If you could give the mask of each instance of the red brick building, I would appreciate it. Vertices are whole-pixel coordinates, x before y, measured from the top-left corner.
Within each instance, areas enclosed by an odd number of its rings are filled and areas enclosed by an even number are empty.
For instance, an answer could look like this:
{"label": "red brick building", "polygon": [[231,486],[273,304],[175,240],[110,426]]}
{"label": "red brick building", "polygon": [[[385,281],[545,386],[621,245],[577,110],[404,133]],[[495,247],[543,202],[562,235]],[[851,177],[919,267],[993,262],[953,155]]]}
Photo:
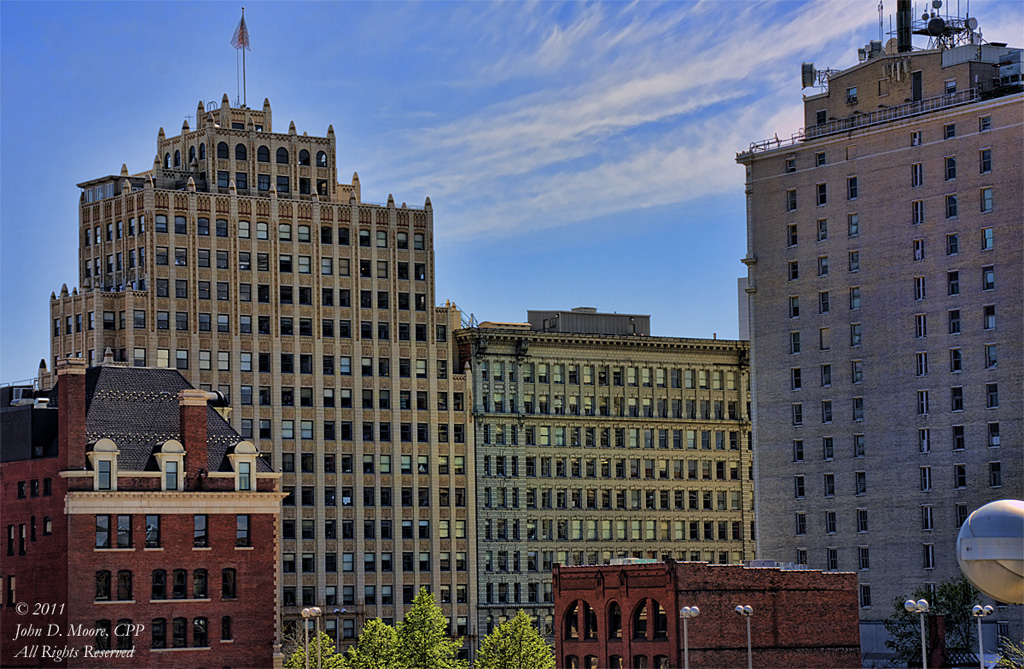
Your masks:
{"label": "red brick building", "polygon": [[57,368],[58,381],[48,400],[3,408],[0,478],[6,546],[0,553],[0,575],[3,585],[3,613],[0,625],[0,667],[268,667],[280,663],[277,578],[279,481],[253,445],[236,434],[213,405],[216,395],[193,389],[176,370],[106,365],[89,369],[73,358]]}
{"label": "red brick building", "polygon": [[679,611],[686,606],[697,606],[701,614],[688,622],[690,667],[745,667],[747,660],[746,619],[734,612],[737,605],[752,606],[751,629],[754,667],[859,667],[860,655],[856,574],[666,561],[658,563],[577,567],[555,566],[553,574],[557,666],[561,669],[662,669],[683,667],[683,623]]}

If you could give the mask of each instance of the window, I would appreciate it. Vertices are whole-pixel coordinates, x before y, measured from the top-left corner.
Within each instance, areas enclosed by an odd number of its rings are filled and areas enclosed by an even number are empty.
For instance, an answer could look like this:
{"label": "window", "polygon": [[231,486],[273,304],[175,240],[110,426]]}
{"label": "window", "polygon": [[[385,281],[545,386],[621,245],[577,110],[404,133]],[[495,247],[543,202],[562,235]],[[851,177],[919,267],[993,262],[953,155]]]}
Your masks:
{"label": "window", "polygon": [[196,514],[194,517],[194,532],[193,547],[209,547],[209,542],[207,516],[204,514]]}
{"label": "window", "polygon": [[954,123],[944,125],[943,138],[947,140],[951,139],[956,137],[956,127]]}
{"label": "window", "polygon": [[788,268],[788,274],[790,282],[799,278],[799,270],[798,261],[789,261]]}
{"label": "window", "polygon": [[791,408],[792,420],[792,426],[799,426],[803,424],[802,403],[794,403]]}
{"label": "window", "polygon": [[797,196],[796,189],[790,189],[786,191],[786,211],[795,211],[797,208]]}
{"label": "window", "polygon": [[919,471],[920,477],[920,491],[931,491],[932,487],[931,468],[927,466],[922,466]]}
{"label": "window", "polygon": [[924,223],[924,208],[923,201],[917,200],[912,202],[912,224],[917,225]]}
{"label": "window", "polygon": [[918,130],[919,131],[912,131],[911,136],[911,146],[918,146],[922,145],[922,131]]}
{"label": "window", "polygon": [[800,337],[800,332],[790,332],[790,350],[791,354],[795,354],[800,353],[801,346]]}
{"label": "window", "polygon": [[787,158],[785,161],[785,173],[793,173],[796,171],[795,158]]}
{"label": "window", "polygon": [[860,323],[854,323],[850,325],[850,345],[854,347],[862,345],[862,331]]}
{"label": "window", "polygon": [[911,166],[911,185],[915,188],[922,186],[923,182],[923,163],[913,163]]}
{"label": "window", "polygon": [[998,408],[999,404],[998,383],[986,383],[986,408],[992,409],[993,408]]}
{"label": "window", "polygon": [[799,296],[789,296],[789,318],[795,318],[799,317]]}
{"label": "window", "polygon": [[849,87],[846,92],[846,100],[847,104],[853,104],[857,103],[858,99],[858,94],[857,87]]}
{"label": "window", "polygon": [[803,475],[798,475],[794,477],[794,490],[796,498],[805,498],[805,484]]}
{"label": "window", "polygon": [[817,206],[823,206],[827,204],[827,184],[823,183],[816,184],[816,202]]}
{"label": "window", "polygon": [[818,258],[818,276],[822,277],[829,275],[829,263],[828,256],[822,256]]}
{"label": "window", "polygon": [[990,487],[1001,487],[1002,483],[1001,474],[1001,463],[997,461],[989,463],[989,483]]}
{"label": "window", "polygon": [[919,301],[925,299],[926,295],[926,288],[925,277],[914,277],[914,300]]}
{"label": "window", "polygon": [[990,265],[982,268],[982,290],[986,291],[995,289],[995,275],[994,266]]}
{"label": "window", "polygon": [[947,271],[947,295],[952,296],[960,295],[960,290],[959,271]]}
{"label": "window", "polygon": [[946,210],[946,219],[956,218],[958,214],[957,203],[957,194],[949,194],[945,196]]}
{"label": "window", "polygon": [[995,318],[996,316],[995,305],[985,305],[983,308],[983,329],[987,330],[991,330],[995,328]]}
{"label": "window", "polygon": [[979,170],[981,174],[985,174],[991,172],[992,168],[992,164],[991,149],[987,148],[979,151]]}
{"label": "window", "polygon": [[853,200],[857,199],[858,195],[858,180],[857,176],[847,177],[847,196],[848,200]]}
{"label": "window", "polygon": [[993,189],[990,187],[980,189],[980,211],[983,213],[987,213],[993,211]]}
{"label": "window", "polygon": [[956,156],[947,156],[945,159],[945,180],[947,181],[956,179]]}
{"label": "window", "polygon": [[827,291],[819,292],[818,299],[818,308],[819,314],[826,314],[830,313],[830,303],[829,294]]}
{"label": "window", "polygon": [[828,238],[828,232],[827,219],[818,219],[817,224],[817,241],[826,241]]}
{"label": "window", "polygon": [[923,338],[927,336],[927,322],[925,314],[915,314],[915,338]]}
{"label": "window", "polygon": [[796,246],[798,241],[797,226],[796,224],[788,224],[787,227],[787,245],[790,247]]}

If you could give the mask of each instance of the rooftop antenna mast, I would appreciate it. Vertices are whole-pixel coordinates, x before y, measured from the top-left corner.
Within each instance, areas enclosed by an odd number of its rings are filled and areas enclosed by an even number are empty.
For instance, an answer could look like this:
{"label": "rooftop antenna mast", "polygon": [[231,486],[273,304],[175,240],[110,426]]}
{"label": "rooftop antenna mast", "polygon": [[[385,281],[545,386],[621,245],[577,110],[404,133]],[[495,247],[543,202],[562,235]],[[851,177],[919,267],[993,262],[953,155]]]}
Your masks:
{"label": "rooftop antenna mast", "polygon": [[878,8],[879,22],[879,41],[883,41],[883,1],[879,0]]}
{"label": "rooftop antenna mast", "polygon": [[241,7],[242,12],[240,21],[232,38],[231,43],[236,49],[236,87],[237,85],[237,51],[241,51],[242,77],[242,107],[246,107],[245,68],[245,51],[250,50],[250,40],[244,16],[244,7]]}

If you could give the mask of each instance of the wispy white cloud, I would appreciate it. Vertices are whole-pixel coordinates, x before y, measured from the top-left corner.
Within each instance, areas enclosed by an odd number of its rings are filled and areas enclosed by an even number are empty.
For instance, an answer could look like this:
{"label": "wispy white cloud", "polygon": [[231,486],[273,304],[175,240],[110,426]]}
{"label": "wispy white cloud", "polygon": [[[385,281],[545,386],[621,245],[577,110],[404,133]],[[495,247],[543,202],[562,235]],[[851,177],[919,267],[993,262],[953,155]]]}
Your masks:
{"label": "wispy white cloud", "polygon": [[399,176],[398,189],[443,197],[450,209],[445,231],[459,235],[504,235],[523,228],[562,225],[633,208],[671,204],[736,188],[742,177],[734,163],[735,150],[775,132],[787,137],[803,122],[796,87],[799,60],[814,54],[839,65],[851,62],[852,49],[872,36],[864,29],[876,19],[871,3],[814,2],[801,5],[762,3],[708,2],[695,4],[561,5],[542,3],[501,7],[489,20],[506,28],[474,70],[514,84],[515,93],[443,123],[431,124],[427,118],[406,138],[409,150],[389,171]]}

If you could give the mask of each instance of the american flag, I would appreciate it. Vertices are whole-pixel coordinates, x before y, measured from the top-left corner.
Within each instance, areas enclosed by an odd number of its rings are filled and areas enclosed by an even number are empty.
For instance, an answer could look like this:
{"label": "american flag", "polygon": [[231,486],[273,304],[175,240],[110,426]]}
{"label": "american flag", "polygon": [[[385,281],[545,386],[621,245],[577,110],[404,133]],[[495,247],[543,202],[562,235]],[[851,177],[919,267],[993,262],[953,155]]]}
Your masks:
{"label": "american flag", "polygon": [[237,49],[242,49],[251,50],[250,45],[250,40],[243,13],[240,21],[234,33],[230,44]]}

